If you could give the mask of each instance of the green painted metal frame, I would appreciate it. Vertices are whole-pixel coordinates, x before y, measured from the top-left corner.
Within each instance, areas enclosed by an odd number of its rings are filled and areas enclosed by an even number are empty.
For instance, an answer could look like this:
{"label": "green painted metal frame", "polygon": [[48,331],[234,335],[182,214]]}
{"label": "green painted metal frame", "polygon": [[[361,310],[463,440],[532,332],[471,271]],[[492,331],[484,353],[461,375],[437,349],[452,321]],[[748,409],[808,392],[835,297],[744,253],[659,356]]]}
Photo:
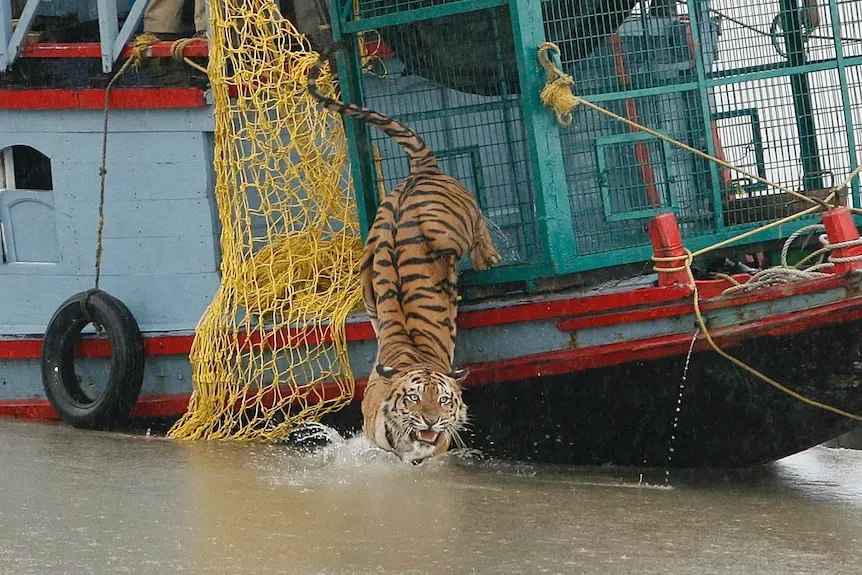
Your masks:
{"label": "green painted metal frame", "polygon": [[538,47],[546,41],[541,3],[534,0],[512,0],[509,5],[514,31],[515,49],[530,163],[532,167],[535,187],[539,228],[543,241],[545,259],[558,274],[566,273],[577,258],[572,215],[559,130],[554,115],[545,108],[538,97],[544,84],[544,76],[538,63],[537,54]]}
{"label": "green painted metal frame", "polygon": [[[765,179],[767,175],[766,170],[765,156],[762,131],[759,111],[755,108],[740,109],[713,114],[712,119],[718,121],[731,118],[748,117],[750,120],[752,138],[755,154],[755,166],[758,177]],[[748,191],[762,190],[766,188],[765,184],[758,182],[752,182],[744,187]]]}
{"label": "green painted metal frame", "polygon": [[[363,160],[363,150],[372,150],[367,125],[357,120],[345,117],[343,120],[348,144],[348,155],[355,194],[361,239],[363,243],[367,237],[370,226],[374,219],[377,207],[377,199],[376,194],[368,192],[374,189],[373,183],[372,164]],[[361,68],[356,47],[356,36],[352,34],[345,35],[339,18],[331,18],[331,28],[334,41],[345,40],[349,49],[338,53],[336,57],[337,72],[340,83],[341,97],[346,102],[361,102],[361,80],[359,76]],[[339,9],[339,0],[328,0],[330,14],[337,14]]]}
{"label": "green painted metal frame", "polygon": [[[807,73],[803,72],[789,75],[791,85],[803,170],[803,189],[819,189],[823,187],[821,162],[819,155],[813,109],[810,93],[810,86]],[[793,66],[804,66],[807,60],[798,0],[779,0],[787,61]]]}
{"label": "green painted metal frame", "polygon": [[[699,48],[701,45],[700,17],[701,13],[697,0],[687,0],[687,6],[689,17],[689,23],[692,40],[695,47],[694,59],[695,63],[695,72],[697,77],[699,101],[701,108],[701,116],[703,124],[703,135],[706,145],[706,151],[711,157],[716,157],[717,151],[713,136],[711,120],[712,112],[709,97],[709,86],[707,82],[707,73],[704,62],[703,53]],[[709,179],[713,196],[713,204],[714,208],[713,221],[716,231],[720,234],[724,228],[724,220],[721,212],[717,207],[722,205],[722,194],[718,166],[713,162],[708,162]]]}
{"label": "green painted metal frame", "polygon": [[[846,69],[848,64],[843,51],[843,46],[840,40],[836,40],[835,44],[836,54],[836,67],[838,74],[842,100],[842,104],[848,148],[850,155],[850,165],[851,171],[858,167],[857,149],[851,107],[851,103],[847,81]],[[829,0],[829,4],[833,35],[833,38],[837,39],[841,38],[841,20],[837,0]],[[851,195],[854,206],[860,206],[860,190],[859,179],[857,176],[851,183]]]}
{"label": "green painted metal frame", "polygon": [[[783,77],[794,74],[810,73],[836,69],[836,62],[831,60],[823,60],[810,62],[800,66],[790,66],[785,64],[765,66],[755,66],[738,69],[738,75],[725,72],[706,75],[702,83],[708,88],[774,78]],[[661,94],[696,91],[703,85],[698,81],[669,84],[635,89],[604,92],[585,96],[589,101],[598,104],[604,102],[619,100],[625,98],[636,98]],[[843,69],[862,65],[862,56],[843,57]]]}
{"label": "green painted metal frame", "polygon": [[[600,181],[599,187],[601,195],[605,220],[609,222],[626,221],[648,218],[670,210],[676,213],[678,208],[675,194],[670,194],[669,186],[672,179],[672,168],[668,160],[672,157],[671,144],[646,133],[629,133],[597,137],[594,141]],[[667,175],[665,182],[662,186],[662,203],[659,207],[635,210],[618,213],[613,212],[611,202],[611,191],[608,185],[606,174],[608,169],[605,151],[607,147],[620,144],[634,143],[637,142],[657,142],[661,145],[663,165]]]}
{"label": "green painted metal frame", "polygon": [[[445,4],[362,19],[353,19],[351,1],[340,6],[340,0],[329,0],[331,14],[341,14],[342,18],[333,18],[333,34],[336,39],[368,30],[508,5],[516,40],[515,47],[529,162],[535,186],[536,208],[542,252],[535,262],[507,266],[479,273],[467,271],[464,280],[467,285],[525,281],[529,284],[541,278],[648,260],[652,249],[646,244],[613,251],[579,255],[576,249],[570,200],[562,153],[559,129],[552,113],[543,107],[538,96],[544,84],[544,76],[536,60],[537,47],[545,40],[541,3],[534,0],[456,0]],[[839,40],[835,40],[836,58],[832,60],[807,61],[797,45],[800,34],[798,15],[785,13],[783,24],[788,59],[781,63],[714,72],[708,69],[701,51],[696,48],[692,81],[589,95],[588,99],[595,103],[669,93],[696,92],[702,126],[696,133],[702,134],[707,154],[717,155],[712,133],[712,120],[742,115],[751,115],[758,174],[765,174],[764,152],[757,111],[744,110],[712,114],[710,90],[721,86],[780,77],[803,78],[792,86],[797,115],[802,151],[808,174],[812,158],[819,166],[813,122],[810,97],[805,88],[806,74],[834,69],[838,71],[852,169],[858,165],[847,81],[847,67],[862,66],[862,56],[845,57]],[[359,216],[364,239],[377,206],[367,126],[354,121],[346,121],[347,133],[350,143],[350,158],[359,206]],[[362,102],[362,89],[357,52],[353,50],[350,57],[339,55],[338,68],[345,101]],[[728,239],[744,231],[757,228],[759,224],[745,224],[725,228],[721,211],[712,214],[714,232],[687,238],[686,245],[694,250]],[[455,113],[508,109],[518,104],[518,98],[507,101],[409,113],[400,118],[406,122],[450,116]],[[701,44],[701,19],[706,13],[698,0],[686,0],[693,43],[698,48]],[[743,242],[747,243],[782,238],[815,218],[807,217],[782,228],[770,229]],[[709,162],[709,180],[714,206],[721,206],[723,201],[718,166]],[[839,37],[840,21],[836,0],[829,0],[834,36]],[[854,205],[860,205],[860,187],[858,178],[851,183]],[[781,0],[782,7],[795,6],[798,0]],[[440,155],[452,155],[459,151],[453,149]],[[816,183],[809,179],[805,187],[811,187]]]}
{"label": "green painted metal frame", "polygon": [[[350,34],[420,21],[487,9],[506,5],[508,0],[457,0],[436,6],[424,7],[406,11],[401,11],[386,15],[352,20],[350,7],[353,3],[348,0],[341,14],[345,18],[341,25],[341,32]],[[337,9],[330,14],[340,13]]]}

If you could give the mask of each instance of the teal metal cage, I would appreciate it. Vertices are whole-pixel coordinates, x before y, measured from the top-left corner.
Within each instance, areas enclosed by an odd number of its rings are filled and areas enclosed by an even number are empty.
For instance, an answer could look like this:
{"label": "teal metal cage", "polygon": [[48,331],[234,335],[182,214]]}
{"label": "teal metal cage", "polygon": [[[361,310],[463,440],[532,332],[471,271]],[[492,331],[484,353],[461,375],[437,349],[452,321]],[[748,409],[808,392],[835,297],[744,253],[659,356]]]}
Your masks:
{"label": "teal metal cage", "polygon": [[[575,79],[575,93],[628,119],[794,190],[814,196],[846,177],[859,163],[860,145],[855,132],[862,126],[862,2],[848,0],[652,0],[330,0],[333,37],[347,39],[354,49],[338,56],[338,71],[344,98],[394,116],[415,128],[438,154],[443,169],[461,180],[475,195],[494,227],[505,265],[470,278],[479,283],[532,280],[649,260],[651,253],[646,229],[650,216],[667,210],[676,213],[686,244],[695,250],[802,209],[800,202],[587,108],[576,108],[571,126],[560,126],[538,99],[546,78],[536,59],[539,45],[550,40],[561,48],[561,67]],[[407,161],[393,141],[355,121],[346,122],[363,234],[374,216],[380,185],[387,191],[407,174]],[[751,238],[759,241],[784,237],[811,219],[804,219]],[[843,198],[859,206],[858,177]],[[369,62],[360,55],[359,46],[374,46],[380,55]]]}

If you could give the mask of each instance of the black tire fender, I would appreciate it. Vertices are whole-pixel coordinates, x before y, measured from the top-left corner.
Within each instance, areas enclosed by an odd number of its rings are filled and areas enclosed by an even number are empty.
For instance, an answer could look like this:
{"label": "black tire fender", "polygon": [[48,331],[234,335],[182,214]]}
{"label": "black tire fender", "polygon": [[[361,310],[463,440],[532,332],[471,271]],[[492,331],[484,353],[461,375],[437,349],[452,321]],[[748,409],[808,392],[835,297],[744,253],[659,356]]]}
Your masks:
{"label": "black tire fender", "polygon": [[[58,309],[49,322],[43,342],[41,366],[44,391],[51,404],[64,422],[74,427],[89,429],[109,429],[125,425],[143,384],[144,362],[144,348],[142,336],[135,318],[122,302],[101,290],[91,289],[68,298]],[[110,371],[104,393],[94,401],[85,394],[76,375],[74,363],[77,344],[83,329],[90,323],[101,325],[107,335],[111,348]]]}

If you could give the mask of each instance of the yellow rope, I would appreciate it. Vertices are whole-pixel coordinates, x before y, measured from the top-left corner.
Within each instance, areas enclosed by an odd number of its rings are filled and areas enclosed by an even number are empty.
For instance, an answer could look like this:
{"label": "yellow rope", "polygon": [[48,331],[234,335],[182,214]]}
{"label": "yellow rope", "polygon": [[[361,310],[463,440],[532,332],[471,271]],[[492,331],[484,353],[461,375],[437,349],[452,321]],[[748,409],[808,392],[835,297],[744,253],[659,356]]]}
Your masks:
{"label": "yellow rope", "polygon": [[[539,47],[538,60],[547,73],[546,84],[540,95],[541,102],[553,111],[559,124],[566,126],[572,124],[572,112],[577,106],[582,105],[625,124],[635,130],[647,133],[659,139],[754,180],[814,205],[807,209],[691,253],[687,248],[685,255],[666,257],[653,256],[655,263],[670,263],[683,262],[682,266],[668,267],[654,267],[655,272],[668,273],[685,270],[693,292],[693,305],[699,326],[711,348],[722,357],[779,390],[804,403],[861,422],[862,417],[808,398],[788,388],[721,349],[711,337],[700,308],[699,293],[691,268],[692,260],[696,257],[775,227],[783,225],[809,214],[830,208],[829,201],[862,170],[862,166],[856,169],[840,184],[831,189],[830,194],[823,200],[807,196],[756,175],[633,121],[575,95],[572,91],[574,80],[549,59],[548,52],[553,51],[559,55],[560,51],[556,45],[546,42]],[[727,276],[738,288],[740,283]]]}
{"label": "yellow rope", "polygon": [[[341,116],[320,106],[306,89],[308,70],[318,59],[307,39],[280,13],[276,0],[226,0],[213,4],[210,13],[209,77],[214,103],[214,189],[221,227],[220,287],[198,325],[190,355],[194,387],[187,413],[171,428],[170,437],[184,439],[281,440],[299,427],[347,404],[354,395],[355,383],[348,358],[345,326],[348,315],[361,304],[358,270],[362,246],[347,161],[347,147]],[[323,93],[335,96],[338,89],[327,65],[317,83]],[[173,45],[176,57],[188,43],[185,39]],[[328,384],[326,398],[320,395],[320,384]]]}
{"label": "yellow rope", "polygon": [[561,125],[567,126],[572,123],[572,112],[577,106],[582,105],[623,123],[637,131],[642,131],[666,142],[749,178],[753,180],[807,202],[818,205],[823,209],[831,208],[827,201],[810,197],[748,172],[736,166],[624,117],[575,95],[572,91],[574,80],[551,61],[547,54],[550,49],[559,54],[559,48],[554,44],[547,42],[541,45],[538,52],[538,60],[547,73],[546,85],[539,96],[543,104],[551,108]]}
{"label": "yellow rope", "polygon": [[549,59],[548,51],[553,51],[559,56],[560,50],[556,45],[550,42],[545,42],[539,47],[538,58],[540,63],[546,72],[546,84],[540,94],[540,98],[543,104],[553,110],[559,124],[563,126],[570,126],[573,120],[572,111],[582,101],[571,92],[575,81],[571,76],[566,74]]}
{"label": "yellow rope", "polygon": [[191,44],[201,39],[196,37],[192,37],[190,38],[182,38],[175,41],[171,44],[170,52],[173,59],[184,62],[188,65],[206,74],[208,73],[207,69],[188,58],[184,54],[186,48]]}
{"label": "yellow rope", "polygon": [[786,387],[773,379],[721,349],[714,341],[707,327],[700,308],[699,293],[691,268],[694,254],[685,248],[686,255],[666,257],[654,257],[653,260],[657,262],[668,263],[683,261],[683,265],[676,268],[659,268],[663,271],[676,271],[685,270],[693,290],[693,302],[695,314],[701,331],[712,349],[722,357],[744,370],[759,378],[780,391],[808,405],[818,408],[858,421],[862,421],[862,416],[847,412],[824,403],[808,398],[797,392]]}

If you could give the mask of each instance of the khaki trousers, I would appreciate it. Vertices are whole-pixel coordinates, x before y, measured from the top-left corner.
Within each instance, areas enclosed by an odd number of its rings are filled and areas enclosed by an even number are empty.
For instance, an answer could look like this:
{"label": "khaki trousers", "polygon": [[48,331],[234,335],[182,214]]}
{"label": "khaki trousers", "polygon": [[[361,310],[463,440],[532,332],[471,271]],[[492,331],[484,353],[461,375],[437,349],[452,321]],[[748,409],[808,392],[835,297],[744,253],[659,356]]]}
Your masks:
{"label": "khaki trousers", "polygon": [[[150,0],[144,15],[144,32],[154,33],[177,34],[182,32],[181,16],[184,0]],[[206,8],[206,0],[194,0],[195,4],[194,20],[196,32],[206,31],[208,27]]]}

